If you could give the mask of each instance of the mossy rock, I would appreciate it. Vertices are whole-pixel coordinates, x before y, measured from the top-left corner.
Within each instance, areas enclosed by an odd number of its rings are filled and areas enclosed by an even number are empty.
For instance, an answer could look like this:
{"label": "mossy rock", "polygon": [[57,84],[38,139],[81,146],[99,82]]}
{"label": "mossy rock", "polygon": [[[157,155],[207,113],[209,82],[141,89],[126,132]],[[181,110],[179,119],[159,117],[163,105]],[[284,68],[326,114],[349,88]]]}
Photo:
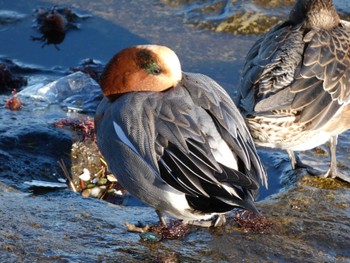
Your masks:
{"label": "mossy rock", "polygon": [[315,188],[323,189],[334,190],[342,188],[349,188],[350,186],[350,184],[337,179],[329,178],[323,178],[316,176],[311,176],[310,175],[303,177],[299,182],[299,184],[307,186],[317,187]]}
{"label": "mossy rock", "polygon": [[[176,13],[184,16],[186,23],[191,24],[197,27],[219,32],[248,35],[251,34],[264,34],[277,24],[287,19],[290,11],[295,3],[295,0],[247,0],[243,1],[235,0],[231,0],[231,4],[229,10],[225,9],[226,1],[212,2],[201,0],[160,0],[165,5],[179,9],[181,10]],[[339,11],[342,18],[349,21],[350,15],[340,10]]]}
{"label": "mossy rock", "polygon": [[256,5],[263,8],[267,9],[268,8],[277,8],[289,6],[293,6],[295,2],[295,0],[253,0],[252,2]]}
{"label": "mossy rock", "polygon": [[242,13],[240,14],[236,14],[224,21],[219,24],[215,29],[216,32],[227,32],[237,34],[262,34],[268,32],[273,26],[282,21],[282,20],[274,16],[267,16],[262,14],[256,13]]}

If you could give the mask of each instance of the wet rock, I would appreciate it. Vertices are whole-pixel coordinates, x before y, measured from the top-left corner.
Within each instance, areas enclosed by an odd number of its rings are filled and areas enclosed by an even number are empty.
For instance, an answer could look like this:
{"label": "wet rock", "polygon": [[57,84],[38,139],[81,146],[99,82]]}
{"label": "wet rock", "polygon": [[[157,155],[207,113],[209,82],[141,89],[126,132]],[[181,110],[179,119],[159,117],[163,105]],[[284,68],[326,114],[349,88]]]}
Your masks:
{"label": "wet rock", "polygon": [[[264,34],[277,24],[287,19],[291,8],[295,2],[294,0],[275,0],[271,1],[267,0],[221,0],[205,1],[183,0],[162,0],[163,4],[168,5],[174,8],[178,8],[176,14],[184,16],[186,22],[195,26],[219,32],[223,32],[237,34]],[[343,19],[349,16],[348,12],[339,2],[339,10]]]}
{"label": "wet rock", "polygon": [[261,34],[265,33],[271,29],[275,24],[282,22],[282,20],[275,16],[268,16],[261,14],[253,12],[245,12],[243,13],[235,14],[230,17],[224,21],[220,23],[213,28],[215,32],[228,32],[236,34]]}
{"label": "wet rock", "polygon": [[0,10],[0,27],[6,25],[17,23],[23,19],[24,17],[25,19],[25,15],[15,11],[7,10]]}
{"label": "wet rock", "polygon": [[67,153],[69,153],[72,142],[69,136],[56,128],[51,126],[46,120],[41,117],[42,112],[38,111],[32,111],[32,108],[27,107],[20,111],[9,111],[5,109],[0,110],[0,123],[2,124],[0,128],[0,177],[2,181],[7,183],[12,186],[21,189],[25,188],[22,182],[36,179],[41,180],[45,179],[55,181],[61,172],[61,170],[57,162],[61,159],[67,159]]}
{"label": "wet rock", "polygon": [[100,79],[100,77],[104,68],[104,66],[101,62],[91,59],[85,59],[81,61],[78,67],[75,67],[70,69],[70,73],[80,71],[88,75],[98,83],[99,83]]}
{"label": "wet rock", "polygon": [[[334,190],[311,187],[301,182],[298,185],[285,192],[260,203],[259,207],[272,225],[270,231],[264,234],[254,235],[243,233],[237,234],[237,230],[241,229],[240,226],[235,226],[230,230],[226,229],[225,234],[213,236],[212,244],[216,250],[226,255],[228,261],[234,260],[239,261],[246,259],[257,262],[263,259],[270,261],[300,262],[300,260],[314,262],[345,262],[350,259],[350,252],[348,249],[350,242],[347,234],[350,230],[350,225],[349,220],[350,210],[347,204],[350,200],[350,194],[349,185],[344,185]],[[311,177],[307,176],[306,180],[318,181],[318,177]],[[330,181],[335,181],[332,179],[326,179]]]}
{"label": "wet rock", "polygon": [[9,93],[14,90],[19,89],[24,86],[27,85],[27,79],[24,77],[13,74],[9,66],[5,63],[0,62],[0,94]]}
{"label": "wet rock", "polygon": [[348,234],[350,230],[350,194],[349,187],[345,185],[334,190],[318,188],[300,183],[286,192],[274,196],[258,204],[264,215],[271,223],[271,230],[263,233],[247,231],[229,217],[229,225],[216,229],[190,228],[190,232],[185,237],[175,240],[164,240],[158,243],[140,242],[139,234],[127,232],[125,221],[136,223],[140,219],[148,225],[158,221],[153,209],[145,207],[124,207],[112,205],[92,198],[83,198],[79,195],[66,190],[38,196],[33,196],[16,191],[0,183],[0,199],[2,203],[2,213],[0,213],[0,220],[7,223],[0,228],[0,261],[5,262],[16,262],[25,260],[74,261],[111,261],[116,260],[125,262],[156,261],[161,258],[170,258],[182,262],[239,262],[243,261],[260,262],[348,262],[350,258]]}
{"label": "wet rock", "polygon": [[[78,141],[82,132],[87,139],[94,137],[93,126],[91,129],[92,120],[85,117],[85,121],[74,125],[75,131],[65,130],[53,124],[60,119],[67,118],[67,114],[76,119],[83,119],[78,113],[73,113],[66,112],[68,105],[73,105],[75,96],[81,96],[79,93],[86,89],[84,93],[89,95],[84,98],[91,99],[90,94],[94,97],[94,88],[96,94],[100,93],[98,84],[89,77],[83,73],[79,72],[70,75],[46,85],[39,83],[35,83],[25,89],[16,95],[20,97],[24,105],[21,111],[9,111],[5,109],[5,104],[1,105],[1,101],[6,102],[7,97],[0,98],[0,148],[0,177],[2,181],[20,189],[25,190],[24,181],[38,180],[57,181],[57,178],[64,178],[64,172],[61,167],[63,163],[69,172],[72,166],[71,152],[74,140]],[[93,154],[88,155],[89,160],[93,159]],[[66,102],[65,99],[70,99],[70,102]],[[82,162],[76,165],[85,165]],[[96,151],[98,156],[96,145],[94,151]]]}
{"label": "wet rock", "polygon": [[238,0],[236,1],[209,1],[205,2],[201,1],[162,1],[166,4],[169,4],[178,8],[177,14],[184,16],[187,23],[195,25],[197,27],[209,29],[218,32],[227,32],[237,34],[261,34],[266,32],[272,27],[287,17],[288,13],[288,9],[293,1],[289,0],[266,1],[262,0],[250,0],[248,1]]}
{"label": "wet rock", "polygon": [[295,1],[296,0],[252,0],[252,1],[256,6],[261,7],[266,9],[269,8],[281,8],[290,6],[290,7],[294,5]]}
{"label": "wet rock", "polygon": [[[58,106],[51,112],[51,106],[41,110],[32,111],[25,107],[21,112],[0,111],[0,120],[3,125],[0,129],[0,176],[2,183],[0,187],[0,201],[2,205],[1,222],[9,222],[0,226],[0,261],[5,262],[38,261],[111,261],[115,260],[128,262],[141,261],[173,260],[183,262],[227,262],[248,260],[258,262],[287,261],[346,262],[350,260],[348,234],[350,230],[350,191],[349,185],[332,179],[320,179],[316,177],[294,175],[297,184],[288,190],[258,203],[258,207],[262,212],[269,224],[269,231],[255,231],[254,220],[249,222],[249,227],[240,221],[235,221],[233,215],[228,217],[229,225],[216,229],[204,229],[192,227],[186,235],[176,240],[163,240],[157,243],[140,241],[140,234],[128,233],[124,222],[136,223],[140,220],[145,224],[153,225],[158,219],[153,209],[139,205],[129,206],[119,206],[91,198],[83,198],[80,194],[67,190],[57,190],[51,193],[29,194],[13,189],[9,185],[28,193],[23,181],[37,179],[57,182],[57,177],[63,177],[63,173],[56,161],[64,158],[69,172],[78,176],[83,172],[83,168],[88,167],[92,175],[98,171],[99,165],[90,165],[100,161],[97,148],[91,141],[80,141],[81,137],[70,131],[54,126],[43,119],[62,108]],[[282,173],[292,177],[287,160],[274,155],[272,168],[277,166],[279,172],[274,171],[275,177]],[[59,119],[68,114],[62,111]],[[314,155],[315,159],[323,156]]]}

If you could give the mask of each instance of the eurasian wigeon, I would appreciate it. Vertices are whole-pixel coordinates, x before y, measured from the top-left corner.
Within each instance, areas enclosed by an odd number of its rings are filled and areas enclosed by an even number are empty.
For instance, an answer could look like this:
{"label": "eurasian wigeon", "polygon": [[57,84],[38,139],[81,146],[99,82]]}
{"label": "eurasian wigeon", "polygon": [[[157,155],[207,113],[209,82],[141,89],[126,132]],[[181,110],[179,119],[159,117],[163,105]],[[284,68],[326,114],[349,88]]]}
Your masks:
{"label": "eurasian wigeon", "polygon": [[338,177],[350,183],[350,176],[341,174],[337,171],[336,158],[336,152],[337,136],[350,128],[350,30],[349,23],[340,19],[332,0],[298,0],[293,8],[287,21],[276,26],[254,44],[247,56],[245,65],[243,69],[240,87],[240,108],[246,117],[246,122],[257,145],[287,150],[294,169],[297,161],[293,152],[311,149],[329,141],[331,162],[329,170],[322,176]]}
{"label": "eurasian wigeon", "polygon": [[231,99],[221,86],[205,75],[182,72],[178,57],[172,50],[164,46],[150,45],[141,45],[124,49],[115,55],[106,66],[100,82],[104,97],[97,109],[95,120],[98,146],[110,169],[124,188],[143,202],[155,209],[162,223],[166,224],[163,214],[179,219],[186,223],[193,223],[204,220],[198,224],[205,226],[217,226],[225,223],[225,213],[238,207],[258,213],[254,203],[260,182],[266,185],[266,174],[243,118]]}

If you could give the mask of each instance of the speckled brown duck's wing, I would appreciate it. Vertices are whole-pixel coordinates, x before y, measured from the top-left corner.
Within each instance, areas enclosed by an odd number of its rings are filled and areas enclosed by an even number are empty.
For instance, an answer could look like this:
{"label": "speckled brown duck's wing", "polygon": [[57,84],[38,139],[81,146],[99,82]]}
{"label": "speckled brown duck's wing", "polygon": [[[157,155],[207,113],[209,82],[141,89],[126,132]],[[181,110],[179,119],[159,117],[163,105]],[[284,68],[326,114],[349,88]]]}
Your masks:
{"label": "speckled brown duck's wing", "polygon": [[[291,99],[284,96],[274,96],[274,103],[262,103],[266,99],[285,90],[294,80],[294,74],[301,60],[301,55],[303,50],[302,31],[287,23],[277,26],[255,43],[249,52],[246,57],[246,62],[242,71],[239,97],[240,107],[245,115],[253,113],[255,111],[263,112],[264,111],[271,111],[277,108],[281,108],[288,107]],[[259,110],[255,109],[258,103],[260,103]]]}
{"label": "speckled brown duck's wing", "polygon": [[348,103],[350,92],[350,29],[342,24],[330,30],[321,29],[315,30],[309,30],[303,29],[302,25],[296,26],[289,25],[287,21],[273,30],[255,44],[247,56],[247,61],[242,73],[241,92],[241,107],[245,114],[256,114],[281,110],[293,110],[296,114],[295,122],[307,124],[309,129],[316,129],[320,128],[331,119],[342,106]]}

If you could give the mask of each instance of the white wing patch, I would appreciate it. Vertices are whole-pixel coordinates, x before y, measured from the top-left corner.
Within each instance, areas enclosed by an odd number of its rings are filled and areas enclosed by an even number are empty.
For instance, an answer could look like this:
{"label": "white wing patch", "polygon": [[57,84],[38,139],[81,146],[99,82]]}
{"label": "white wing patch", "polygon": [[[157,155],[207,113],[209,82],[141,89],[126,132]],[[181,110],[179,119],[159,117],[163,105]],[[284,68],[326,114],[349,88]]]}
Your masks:
{"label": "white wing patch", "polygon": [[[122,129],[117,123],[113,121],[113,123],[114,129],[117,135],[121,141],[125,144],[132,150],[140,157],[146,162],[140,153],[136,148],[131,142],[126,135]],[[154,166],[148,163],[146,164],[153,170],[155,174],[159,175],[159,171],[157,166],[157,168],[153,167]]]}
{"label": "white wing patch", "polygon": [[218,138],[209,139],[209,143],[212,152],[216,161],[226,166],[235,170],[238,170],[237,158],[235,155],[224,140],[220,137],[220,134]]}
{"label": "white wing patch", "polygon": [[222,186],[227,192],[241,200],[243,199],[238,195],[236,190],[231,186],[227,184],[223,183]]}
{"label": "white wing patch", "polygon": [[141,156],[137,149],[135,147],[130,141],[122,129],[117,123],[113,121],[113,123],[114,129],[117,135],[121,141],[127,145],[136,153],[140,156]]}

